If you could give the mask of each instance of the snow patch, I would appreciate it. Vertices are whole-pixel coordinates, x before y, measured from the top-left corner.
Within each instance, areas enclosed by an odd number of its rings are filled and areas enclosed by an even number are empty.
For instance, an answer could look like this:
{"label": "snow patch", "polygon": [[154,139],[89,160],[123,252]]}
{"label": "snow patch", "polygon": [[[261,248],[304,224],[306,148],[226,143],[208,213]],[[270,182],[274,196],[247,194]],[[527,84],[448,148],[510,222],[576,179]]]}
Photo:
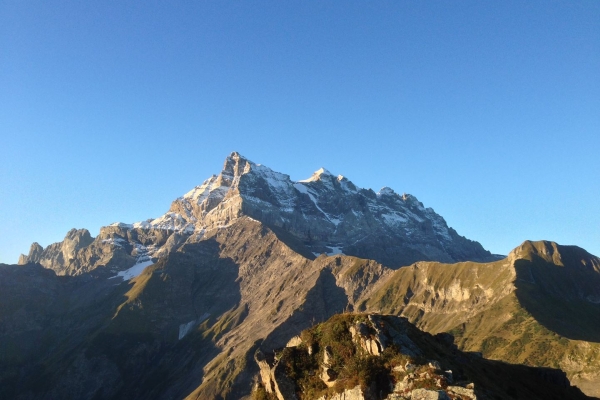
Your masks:
{"label": "snow patch", "polygon": [[120,277],[124,280],[129,280],[138,276],[142,273],[145,268],[154,264],[154,262],[150,259],[145,259],[145,261],[140,261],[138,262],[130,268],[124,271],[119,272],[116,276],[110,277],[113,278]]}
{"label": "snow patch", "polygon": [[337,227],[341,221],[342,220],[338,218],[334,218],[328,215],[328,219]]}
{"label": "snow patch", "polygon": [[108,226],[117,227],[128,229],[132,229],[133,227],[133,225],[132,224],[128,224],[120,222],[116,222],[111,224]]}
{"label": "snow patch", "polygon": [[588,295],[587,297],[586,295],[586,300],[591,303],[596,304],[600,304],[600,296]]}
{"label": "snow patch", "polygon": [[353,193],[357,192],[357,191],[356,187],[352,184],[352,188],[350,185],[350,181],[346,178],[341,175],[339,175],[337,179],[343,191]]}
{"label": "snow patch", "polygon": [[408,217],[409,217],[412,219],[417,221],[418,222],[424,222],[425,220],[407,209],[404,210],[404,211]]}
{"label": "snow patch", "polygon": [[306,186],[299,182],[298,182],[293,185],[299,192],[306,194],[308,194],[308,190]]}
{"label": "snow patch", "polygon": [[435,233],[443,237],[446,241],[451,241],[452,239],[446,224],[444,220],[441,216],[437,215],[432,208],[426,208],[426,214],[429,220],[431,220]]}
{"label": "snow patch", "polygon": [[276,189],[279,191],[284,191],[286,192],[290,190],[291,182],[288,175],[282,173],[276,172],[265,166],[258,164],[254,165],[254,171],[263,177],[271,187]]}
{"label": "snow patch", "polygon": [[179,332],[178,339],[180,340],[184,338],[194,327],[202,322],[207,319],[210,315],[209,313],[204,313],[199,319],[193,320],[187,323],[179,325]]}
{"label": "snow patch", "polygon": [[390,226],[395,226],[403,224],[407,222],[407,218],[397,213],[389,213],[387,214],[382,214],[382,218],[383,218],[385,223]]}
{"label": "snow patch", "polygon": [[225,186],[221,186],[218,177],[213,174],[209,179],[205,180],[200,186],[196,186],[182,197],[179,199],[186,200],[191,200],[197,204],[200,204],[214,192],[217,195],[224,196],[230,187]]}
{"label": "snow patch", "polygon": [[300,180],[301,183],[313,182],[321,180],[322,176],[327,176],[332,177],[333,175],[329,171],[324,168],[321,168],[314,172],[310,178],[304,180]]}
{"label": "snow patch", "polygon": [[330,248],[331,248],[331,252],[329,252],[325,253],[329,256],[338,255],[342,255],[344,254],[342,248],[340,247],[327,246]]}
{"label": "snow patch", "polygon": [[123,243],[127,243],[127,241],[121,238],[117,237],[118,238],[111,238],[102,240],[102,243],[104,243],[120,247],[123,247]]}

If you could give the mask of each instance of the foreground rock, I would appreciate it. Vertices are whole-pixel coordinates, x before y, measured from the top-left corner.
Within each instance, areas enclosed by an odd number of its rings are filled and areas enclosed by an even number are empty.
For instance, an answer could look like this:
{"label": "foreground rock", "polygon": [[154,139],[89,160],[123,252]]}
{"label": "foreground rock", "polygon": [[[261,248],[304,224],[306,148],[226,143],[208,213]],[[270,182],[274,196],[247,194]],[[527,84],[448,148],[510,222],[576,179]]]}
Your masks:
{"label": "foreground rock", "polygon": [[[452,399],[479,400],[503,398],[534,399],[581,399],[588,398],[578,389],[571,386],[565,374],[559,370],[518,366],[484,359],[477,355],[462,352],[449,342],[446,335],[432,336],[419,330],[403,318],[370,314],[342,314],[301,333],[302,342],[293,347],[287,347],[267,356],[257,349],[256,360],[261,366],[259,382],[255,387],[255,397],[273,397],[278,399],[361,400],[448,400]],[[272,361],[264,362],[270,356]]]}

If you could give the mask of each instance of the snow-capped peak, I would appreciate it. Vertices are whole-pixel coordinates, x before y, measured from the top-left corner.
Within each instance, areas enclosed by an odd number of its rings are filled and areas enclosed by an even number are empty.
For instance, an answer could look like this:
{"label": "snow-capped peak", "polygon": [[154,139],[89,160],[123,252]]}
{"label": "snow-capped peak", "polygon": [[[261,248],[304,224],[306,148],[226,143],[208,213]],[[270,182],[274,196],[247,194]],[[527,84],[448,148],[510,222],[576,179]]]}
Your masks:
{"label": "snow-capped peak", "polygon": [[195,187],[191,190],[182,196],[183,198],[196,200],[204,194],[207,190],[208,188],[210,191],[211,186],[215,181],[218,177],[216,175],[212,175],[209,179],[205,180],[201,185]]}
{"label": "snow-capped peak", "polygon": [[[448,244],[458,240],[447,226],[443,218],[430,209],[426,209],[413,195],[399,194],[389,187],[382,187],[376,195],[373,191],[359,188],[342,175],[335,176],[323,167],[315,171],[309,179],[293,182],[288,175],[274,171],[263,165],[254,163],[233,151],[226,159],[221,171],[173,202],[168,212],[158,218],[131,224],[114,224],[115,228],[134,229],[158,229],[169,232],[192,235],[228,226],[235,220],[245,216],[284,230],[297,237],[320,254],[328,249],[342,249],[349,254],[353,251],[357,254],[375,256],[380,253],[361,253],[367,242],[380,246],[379,242],[370,237],[390,236],[387,244],[402,249],[419,247],[425,259],[433,259],[443,253],[449,262],[458,258],[445,253]],[[486,258],[482,248],[464,242],[461,246],[481,258]],[[415,260],[413,256],[406,256],[402,262],[393,257],[383,260],[398,265],[407,265]]]}
{"label": "snow-capped peak", "polygon": [[325,168],[321,168],[314,172],[310,178],[303,180],[298,181],[301,182],[312,182],[321,180],[324,177],[333,177],[333,174],[326,169]]}

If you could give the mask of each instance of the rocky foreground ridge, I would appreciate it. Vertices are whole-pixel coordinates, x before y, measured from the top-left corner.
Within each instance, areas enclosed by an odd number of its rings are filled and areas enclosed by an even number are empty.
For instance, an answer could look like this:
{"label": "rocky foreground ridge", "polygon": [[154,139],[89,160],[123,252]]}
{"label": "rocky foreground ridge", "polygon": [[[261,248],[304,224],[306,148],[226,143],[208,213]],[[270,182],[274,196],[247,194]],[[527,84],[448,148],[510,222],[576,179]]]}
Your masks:
{"label": "rocky foreground ridge", "polygon": [[323,323],[304,331],[289,342],[285,348],[266,354],[258,350],[254,357],[260,368],[260,378],[254,387],[254,397],[266,399],[373,400],[436,400],[478,400],[511,398],[524,399],[544,398],[579,399],[587,398],[579,389],[571,386],[564,372],[556,369],[527,367],[483,359],[480,353],[466,353],[456,349],[451,334],[429,335],[417,329],[404,318],[374,314],[339,314]]}

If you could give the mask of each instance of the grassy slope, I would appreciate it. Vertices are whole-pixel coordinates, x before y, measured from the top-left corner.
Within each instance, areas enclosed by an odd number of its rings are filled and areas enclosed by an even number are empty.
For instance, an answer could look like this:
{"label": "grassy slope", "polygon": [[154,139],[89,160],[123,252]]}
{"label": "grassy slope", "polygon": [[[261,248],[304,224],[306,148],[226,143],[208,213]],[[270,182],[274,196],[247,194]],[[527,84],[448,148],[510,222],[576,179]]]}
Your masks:
{"label": "grassy slope", "polygon": [[507,259],[488,264],[464,263],[449,265],[437,263],[421,263],[396,271],[367,298],[362,299],[365,310],[405,316],[421,328],[433,333],[447,331],[455,335],[457,344],[464,350],[481,352],[489,358],[535,366],[545,366],[563,369],[572,381],[592,395],[600,396],[600,306],[587,300],[597,298],[600,282],[598,274],[598,259],[579,248],[559,246],[550,242],[525,242]]}

